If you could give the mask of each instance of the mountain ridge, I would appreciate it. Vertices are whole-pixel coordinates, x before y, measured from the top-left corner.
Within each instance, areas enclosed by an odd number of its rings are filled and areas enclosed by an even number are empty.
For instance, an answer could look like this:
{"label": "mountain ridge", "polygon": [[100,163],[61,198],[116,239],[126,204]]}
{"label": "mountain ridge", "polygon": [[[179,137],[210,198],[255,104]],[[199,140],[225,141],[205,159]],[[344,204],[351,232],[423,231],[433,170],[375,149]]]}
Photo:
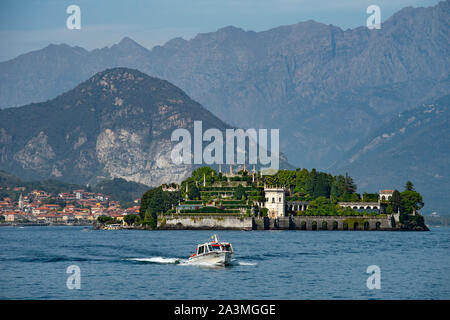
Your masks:
{"label": "mountain ridge", "polygon": [[183,91],[166,81],[151,77],[136,70],[125,68],[114,68],[98,73],[73,89],[49,101],[0,111],[0,148],[2,155],[0,162],[2,168],[25,179],[40,179],[46,177],[64,178],[77,183],[87,183],[106,178],[122,178],[151,185],[167,182],[177,181],[189,173],[189,166],[173,166],[170,161],[171,142],[170,135],[174,127],[186,127],[193,122],[192,116],[205,122],[205,127],[210,126],[223,129],[229,127],[187,96]]}

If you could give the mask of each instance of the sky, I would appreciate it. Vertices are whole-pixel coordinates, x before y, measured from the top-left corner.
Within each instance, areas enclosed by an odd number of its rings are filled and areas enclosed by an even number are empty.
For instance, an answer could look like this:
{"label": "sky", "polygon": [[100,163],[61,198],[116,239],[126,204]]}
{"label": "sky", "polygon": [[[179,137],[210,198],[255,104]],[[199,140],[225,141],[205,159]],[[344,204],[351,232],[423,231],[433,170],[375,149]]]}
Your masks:
{"label": "sky", "polygon": [[[365,25],[368,15],[365,11],[369,5],[378,5],[381,10],[381,20],[385,21],[394,13],[405,6],[426,7],[436,5],[440,0],[68,0],[0,0],[0,61],[9,60],[21,54],[40,49],[51,43],[66,43],[72,46],[80,46],[89,50],[110,46],[120,41],[123,37],[128,36],[149,49],[157,45],[161,45],[175,37],[190,39],[199,33],[212,32],[223,27],[231,25],[247,30],[260,31],[266,30],[282,25],[288,25],[311,19],[346,29]],[[70,14],[65,12],[69,5],[78,5],[81,11],[81,30],[69,30],[66,26],[66,21]]]}

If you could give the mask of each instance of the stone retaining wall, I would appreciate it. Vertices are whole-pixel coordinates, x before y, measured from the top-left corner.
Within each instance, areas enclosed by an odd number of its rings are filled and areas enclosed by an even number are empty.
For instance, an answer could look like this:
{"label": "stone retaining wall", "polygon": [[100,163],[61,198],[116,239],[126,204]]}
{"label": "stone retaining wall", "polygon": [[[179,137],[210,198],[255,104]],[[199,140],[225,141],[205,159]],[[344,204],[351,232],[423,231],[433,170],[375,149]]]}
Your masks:
{"label": "stone retaining wall", "polygon": [[220,216],[160,216],[158,219],[158,229],[169,230],[239,230],[252,230],[252,217]]}
{"label": "stone retaining wall", "polygon": [[395,226],[392,223],[391,217],[357,216],[297,216],[285,217],[274,219],[258,217],[259,218],[228,216],[208,216],[160,216],[158,219],[158,229],[165,230],[364,230],[368,231],[375,230],[393,230]]}
{"label": "stone retaining wall", "polygon": [[391,217],[357,216],[294,216],[290,217],[283,217],[276,219],[270,219],[266,217],[253,219],[253,230],[364,230],[368,231],[373,230],[391,230],[394,228]]}

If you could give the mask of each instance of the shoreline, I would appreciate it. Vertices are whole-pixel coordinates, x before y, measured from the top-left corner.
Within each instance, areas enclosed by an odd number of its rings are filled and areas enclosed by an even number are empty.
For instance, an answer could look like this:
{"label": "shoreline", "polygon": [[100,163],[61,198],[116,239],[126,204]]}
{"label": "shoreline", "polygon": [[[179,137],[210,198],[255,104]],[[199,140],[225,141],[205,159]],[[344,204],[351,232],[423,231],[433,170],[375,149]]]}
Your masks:
{"label": "shoreline", "polygon": [[430,231],[429,227],[415,226],[414,227],[403,225],[395,221],[390,217],[356,216],[297,216],[281,217],[272,219],[267,217],[244,217],[210,216],[206,215],[202,216],[158,216],[157,228],[153,229],[149,226],[124,226],[120,224],[108,224],[94,223],[94,230],[116,230],[121,229],[144,230],[239,230],[247,231],[256,230],[262,231],[271,230],[310,231]]}

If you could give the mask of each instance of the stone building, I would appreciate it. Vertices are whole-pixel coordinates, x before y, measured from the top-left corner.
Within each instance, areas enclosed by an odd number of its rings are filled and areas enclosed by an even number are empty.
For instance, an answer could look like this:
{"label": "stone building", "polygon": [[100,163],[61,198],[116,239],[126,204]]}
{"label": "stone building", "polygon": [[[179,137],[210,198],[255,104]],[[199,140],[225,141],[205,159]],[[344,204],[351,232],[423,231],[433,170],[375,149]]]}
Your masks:
{"label": "stone building", "polygon": [[391,199],[393,192],[393,190],[380,190],[379,195],[379,201],[387,201]]}
{"label": "stone building", "polygon": [[266,199],[265,206],[268,210],[268,214],[269,218],[276,218],[285,216],[285,190],[282,188],[269,188],[265,187],[264,190]]}

